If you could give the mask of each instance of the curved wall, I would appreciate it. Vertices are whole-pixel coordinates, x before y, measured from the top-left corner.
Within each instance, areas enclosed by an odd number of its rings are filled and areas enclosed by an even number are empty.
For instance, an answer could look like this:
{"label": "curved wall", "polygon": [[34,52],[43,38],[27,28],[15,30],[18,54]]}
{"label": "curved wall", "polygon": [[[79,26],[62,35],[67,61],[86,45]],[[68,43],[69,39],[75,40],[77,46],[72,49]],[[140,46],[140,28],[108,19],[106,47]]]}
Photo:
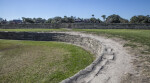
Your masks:
{"label": "curved wall", "polygon": [[50,24],[0,24],[0,29],[24,29],[22,28],[28,29],[33,28],[50,29],[64,28],[68,28],[81,29],[150,29],[150,24],[126,24],[114,23],[110,24],[100,23],[93,23],[95,24],[91,23],[54,23]]}
{"label": "curved wall", "polygon": [[0,32],[0,39],[6,39],[23,40],[28,40],[45,41],[57,41],[66,42],[80,46],[88,50],[92,53],[96,55],[96,60],[90,65],[86,68],[82,70],[73,76],[62,81],[61,83],[76,83],[79,77],[81,79],[85,75],[93,71],[98,63],[100,62],[102,58],[101,57],[103,52],[102,52],[104,49],[102,45],[101,46],[101,42],[95,39],[88,37],[84,37],[80,35],[72,35],[71,33],[61,32],[52,32],[48,33],[34,32]]}

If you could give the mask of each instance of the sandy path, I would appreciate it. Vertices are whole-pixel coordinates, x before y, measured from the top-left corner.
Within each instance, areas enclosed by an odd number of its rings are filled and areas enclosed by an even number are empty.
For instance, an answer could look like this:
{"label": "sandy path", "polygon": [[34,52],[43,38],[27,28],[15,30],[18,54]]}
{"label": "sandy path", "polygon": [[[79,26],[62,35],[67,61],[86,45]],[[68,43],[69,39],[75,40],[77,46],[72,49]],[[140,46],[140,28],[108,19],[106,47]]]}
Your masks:
{"label": "sandy path", "polygon": [[81,76],[72,83],[120,83],[122,78],[128,73],[132,72],[133,70],[132,66],[133,68],[131,61],[132,63],[132,58],[130,54],[128,54],[126,49],[122,47],[124,46],[120,43],[111,39],[106,38],[102,36],[98,36],[91,34],[82,33],[78,32],[65,32],[65,33],[73,35],[80,35],[80,36],[93,38],[101,42],[100,44],[102,44],[102,46],[106,49],[103,52],[104,56],[103,54],[102,59],[96,66],[95,69],[91,70],[93,71],[85,75]]}

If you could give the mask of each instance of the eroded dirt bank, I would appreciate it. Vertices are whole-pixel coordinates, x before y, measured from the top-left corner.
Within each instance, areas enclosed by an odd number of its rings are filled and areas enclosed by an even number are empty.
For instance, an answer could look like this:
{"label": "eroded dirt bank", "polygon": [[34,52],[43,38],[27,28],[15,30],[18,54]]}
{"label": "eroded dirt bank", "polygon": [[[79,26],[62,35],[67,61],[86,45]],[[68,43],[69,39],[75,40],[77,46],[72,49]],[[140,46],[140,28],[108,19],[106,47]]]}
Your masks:
{"label": "eroded dirt bank", "polygon": [[[121,83],[122,79],[128,75],[128,74],[135,73],[133,67],[132,63],[131,63],[133,58],[132,57],[123,46],[122,44],[111,39],[107,39],[107,38],[101,36],[97,36],[92,34],[88,34],[77,32],[64,32],[64,33],[72,35],[80,35],[82,37],[90,37],[88,38],[94,39],[100,42],[99,44],[104,48],[100,50],[102,50],[101,53],[97,54],[100,56],[96,58],[98,58],[100,59],[99,61],[91,71],[87,73],[86,74],[81,71],[76,75],[81,75],[74,79],[74,76],[70,78],[63,81],[61,82],[64,83],[68,82],[71,83]],[[82,73],[84,74],[81,74]]]}

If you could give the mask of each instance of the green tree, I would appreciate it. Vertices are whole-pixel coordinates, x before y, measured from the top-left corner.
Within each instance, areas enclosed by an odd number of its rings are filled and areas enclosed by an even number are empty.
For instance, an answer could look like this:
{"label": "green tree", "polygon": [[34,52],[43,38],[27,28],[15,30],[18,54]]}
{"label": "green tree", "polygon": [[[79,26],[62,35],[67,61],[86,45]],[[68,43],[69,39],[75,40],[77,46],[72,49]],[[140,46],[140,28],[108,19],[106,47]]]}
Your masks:
{"label": "green tree", "polygon": [[25,22],[25,17],[22,17],[22,21]]}
{"label": "green tree", "polygon": [[73,16],[70,17],[64,16],[64,18],[62,18],[62,23],[74,23],[75,21]]}
{"label": "green tree", "polygon": [[96,18],[94,16],[96,15],[92,14],[92,18]]}
{"label": "green tree", "polygon": [[99,19],[93,18],[91,18],[90,21],[92,23],[101,23],[102,21],[98,18]]}
{"label": "green tree", "polygon": [[74,23],[75,21],[73,16],[72,16],[68,18],[68,22],[70,23]]}
{"label": "green tree", "polygon": [[62,23],[62,18],[57,16],[58,17],[54,17],[51,22],[52,23]]}
{"label": "green tree", "polygon": [[68,23],[68,18],[69,17],[65,16],[64,17],[62,20],[63,23]]}
{"label": "green tree", "polygon": [[118,15],[113,14],[113,15],[108,16],[106,19],[106,23],[128,23],[128,20],[123,18]]}
{"label": "green tree", "polygon": [[140,15],[136,16],[134,16],[130,19],[130,23],[150,23],[150,19],[149,15],[146,16]]}
{"label": "green tree", "polygon": [[96,21],[97,23],[101,23],[102,21],[98,18]]}
{"label": "green tree", "polygon": [[33,19],[32,18],[28,18],[22,17],[23,22],[26,23],[35,23]]}
{"label": "green tree", "polygon": [[109,16],[106,18],[106,23],[120,23],[120,19],[119,21],[120,17],[121,16],[117,15],[114,14]]}
{"label": "green tree", "polygon": [[120,19],[120,23],[129,23],[129,20],[121,18]]}
{"label": "green tree", "polygon": [[106,19],[106,15],[102,15],[101,18],[102,16],[104,22]]}
{"label": "green tree", "polygon": [[48,23],[52,23],[52,20],[54,19],[50,18],[45,22]]}
{"label": "green tree", "polygon": [[92,23],[96,23],[96,18],[91,18],[90,21]]}
{"label": "green tree", "polygon": [[33,18],[34,22],[37,23],[45,23],[47,21],[45,19],[41,18]]}

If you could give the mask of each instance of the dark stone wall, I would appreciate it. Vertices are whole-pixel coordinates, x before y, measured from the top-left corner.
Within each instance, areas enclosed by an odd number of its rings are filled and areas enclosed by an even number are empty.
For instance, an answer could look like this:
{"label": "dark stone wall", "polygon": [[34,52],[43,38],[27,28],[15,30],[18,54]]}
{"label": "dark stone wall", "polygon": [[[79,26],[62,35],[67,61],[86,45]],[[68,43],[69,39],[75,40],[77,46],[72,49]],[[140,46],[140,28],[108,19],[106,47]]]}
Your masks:
{"label": "dark stone wall", "polygon": [[10,24],[0,25],[0,29],[24,29],[37,28],[46,29],[50,29],[65,28],[69,28],[84,29],[150,29],[150,24],[110,24],[98,23],[92,24],[94,23],[57,23],[55,24]]}
{"label": "dark stone wall", "polygon": [[0,39],[7,39],[22,40],[28,40],[43,41],[57,41],[56,37],[57,39],[57,35],[62,36],[60,35],[64,36],[66,34],[60,33],[40,33],[36,32],[38,33],[34,32],[0,32]]}
{"label": "dark stone wall", "polygon": [[74,34],[74,35],[70,33],[64,32],[55,32],[57,33],[53,32],[48,33],[30,32],[0,32],[0,39],[6,39],[23,40],[28,40],[45,41],[56,41],[67,42],[72,44],[77,45],[84,48],[94,54],[95,54],[96,58],[92,63],[92,64],[87,67],[70,78],[66,78],[68,79],[62,81],[61,83],[72,83],[78,79],[79,78],[83,76],[83,73],[86,74],[93,71],[97,65],[101,60],[102,59],[101,56],[103,56],[103,52],[105,48],[102,46],[100,41],[90,37],[78,35],[79,34]]}
{"label": "dark stone wall", "polygon": [[100,42],[96,40],[92,39],[88,37],[82,37],[79,35],[71,35],[70,33],[60,32],[55,32],[57,33],[53,32],[46,33],[44,32],[45,33],[39,32],[0,32],[0,39],[4,39],[19,40],[27,40],[42,41],[55,41],[66,42],[81,46],[86,49],[91,51],[92,53],[96,55],[100,52],[100,48],[98,47],[102,47],[100,45]]}

